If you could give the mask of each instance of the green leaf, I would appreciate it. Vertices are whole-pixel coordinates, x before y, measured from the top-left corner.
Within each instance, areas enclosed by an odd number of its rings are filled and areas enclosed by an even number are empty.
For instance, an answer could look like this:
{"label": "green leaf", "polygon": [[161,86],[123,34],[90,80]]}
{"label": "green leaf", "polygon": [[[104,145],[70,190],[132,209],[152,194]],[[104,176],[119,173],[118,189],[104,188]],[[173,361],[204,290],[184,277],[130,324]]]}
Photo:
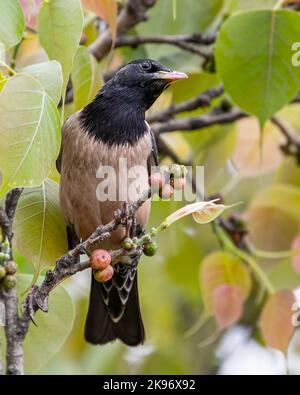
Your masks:
{"label": "green leaf", "polygon": [[177,14],[177,0],[172,0],[172,5],[173,19],[176,20]]}
{"label": "green leaf", "polygon": [[25,27],[25,22],[23,12],[18,0],[0,0],[0,41],[5,45],[6,49],[9,49],[17,44],[21,40]]}
{"label": "green leaf", "polygon": [[102,84],[99,67],[97,62],[95,58],[91,55],[86,47],[80,46],[77,51],[75,56],[74,61],[71,77],[73,85],[74,107],[76,111],[82,108],[92,100],[100,88]]}
{"label": "green leaf", "polygon": [[[61,285],[54,289],[49,298],[49,312],[46,314],[40,311],[36,312],[35,319],[38,326],[30,325],[29,330],[24,343],[24,366],[26,374],[31,374],[36,372],[43,366],[61,349],[68,337],[73,327],[74,315],[73,301],[66,289]],[[17,281],[17,288],[20,299],[24,291],[30,286],[31,276],[24,274],[19,274]],[[43,280],[40,277],[39,283]]]}
{"label": "green leaf", "polygon": [[62,71],[60,63],[56,61],[48,61],[50,62],[45,62],[31,65],[26,67],[21,70],[24,73],[32,75],[40,84],[46,92],[52,99],[57,106],[61,98],[62,82]]}
{"label": "green leaf", "polygon": [[69,76],[72,68],[74,57],[78,47],[82,32],[83,26],[83,15],[80,0],[53,0],[49,1],[43,1],[38,17],[38,29],[39,39],[41,44],[47,53],[50,59],[55,59],[61,63],[63,75],[63,79],[62,96],[64,97]]}
{"label": "green leaf", "polygon": [[41,271],[45,268],[54,265],[56,260],[67,251],[67,245],[65,228],[65,224],[60,212],[58,193],[58,184],[51,180],[46,180],[41,186],[29,188],[25,188],[20,198],[16,212],[13,229],[15,234],[14,239],[14,244],[18,251],[34,266],[34,277],[33,282],[35,282]]}
{"label": "green leaf", "polygon": [[299,41],[300,31],[300,14],[287,10],[257,10],[237,14],[229,18],[222,27],[216,45],[216,55],[217,69],[225,88],[237,105],[248,112],[257,116],[262,126],[271,116],[294,98],[299,90],[300,82],[300,67],[294,67],[292,63],[292,54],[291,47],[294,42]]}
{"label": "green leaf", "polygon": [[214,310],[214,292],[216,288],[224,284],[227,284],[237,286],[241,289],[243,300],[244,301],[249,294],[251,287],[251,278],[248,270],[240,259],[226,252],[221,251],[217,251],[205,257],[200,268],[200,282],[205,310],[206,315],[212,314]]}
{"label": "green leaf", "polygon": [[228,4],[229,8],[231,11],[236,10],[257,9],[262,8],[264,9],[269,8],[273,8],[276,3],[279,0],[227,0],[226,3]]}
{"label": "green leaf", "polygon": [[[36,183],[40,183],[45,177],[52,166],[59,150],[60,142],[60,136],[59,117],[55,105],[42,89],[38,82],[31,77],[20,74],[9,79],[0,97],[1,107],[4,111],[0,113],[1,124],[0,131],[2,138],[0,145],[1,158],[0,159],[0,166],[4,172],[4,181],[2,188],[8,189],[13,186],[18,185],[30,185]],[[39,167],[40,171],[36,172],[36,164],[35,159],[45,164]],[[37,173],[34,178],[33,173]],[[42,162],[41,159],[47,159]],[[43,177],[40,175],[46,173]]]}
{"label": "green leaf", "polygon": [[61,136],[59,115],[54,102],[49,97],[42,89],[40,85],[33,77],[26,75],[16,75],[8,80],[3,89],[0,95],[0,169],[2,173],[2,183],[0,191],[0,196],[2,196],[11,189],[18,186],[27,186],[40,185],[45,179],[52,168],[59,153]]}

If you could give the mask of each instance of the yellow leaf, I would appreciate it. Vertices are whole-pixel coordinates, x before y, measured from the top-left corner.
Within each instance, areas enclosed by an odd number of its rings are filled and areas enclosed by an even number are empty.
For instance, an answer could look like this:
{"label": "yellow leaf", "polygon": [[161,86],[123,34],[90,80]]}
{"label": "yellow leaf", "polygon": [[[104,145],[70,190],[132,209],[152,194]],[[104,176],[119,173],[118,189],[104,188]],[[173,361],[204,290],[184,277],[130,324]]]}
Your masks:
{"label": "yellow leaf", "polygon": [[227,252],[217,251],[205,257],[201,265],[200,272],[200,284],[202,292],[204,306],[206,315],[210,315],[214,313],[214,293],[217,287],[224,284],[238,286],[241,290],[242,298],[243,302],[248,296],[251,288],[251,280],[249,271],[240,258],[233,256]]}

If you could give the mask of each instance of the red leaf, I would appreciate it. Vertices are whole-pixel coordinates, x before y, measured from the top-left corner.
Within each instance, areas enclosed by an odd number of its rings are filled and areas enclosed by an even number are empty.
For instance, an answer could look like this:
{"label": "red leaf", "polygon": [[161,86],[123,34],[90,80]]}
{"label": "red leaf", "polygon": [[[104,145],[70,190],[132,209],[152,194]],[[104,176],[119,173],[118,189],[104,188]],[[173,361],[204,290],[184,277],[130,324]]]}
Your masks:
{"label": "red leaf", "polygon": [[293,312],[292,307],[295,302],[295,298],[293,292],[290,290],[282,290],[276,294],[272,295],[265,304],[260,317],[259,323],[263,337],[267,345],[273,348],[280,350],[284,353],[286,353],[289,343],[294,331],[294,327],[292,321]]}
{"label": "red leaf", "polygon": [[223,284],[214,289],[213,294],[213,311],[216,321],[218,325],[221,330],[225,329],[238,322],[242,315],[243,311],[243,294],[241,288],[237,286],[228,284]]}

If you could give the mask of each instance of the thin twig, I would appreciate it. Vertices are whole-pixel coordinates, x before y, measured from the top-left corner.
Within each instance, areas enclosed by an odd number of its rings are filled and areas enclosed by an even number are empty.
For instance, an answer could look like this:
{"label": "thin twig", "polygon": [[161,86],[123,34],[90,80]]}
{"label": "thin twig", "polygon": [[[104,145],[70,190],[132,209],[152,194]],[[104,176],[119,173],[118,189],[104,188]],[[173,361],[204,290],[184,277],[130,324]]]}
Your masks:
{"label": "thin twig", "polygon": [[[155,5],[156,0],[128,0],[125,6],[118,16],[117,23],[117,37],[126,33],[133,27],[137,24],[143,21],[147,20],[147,12],[151,7]],[[89,47],[90,52],[95,56],[98,61],[102,60],[109,52],[112,46],[112,36],[110,30],[106,29]]]}
{"label": "thin twig", "polygon": [[140,36],[122,36],[116,39],[115,47],[121,47],[125,46],[136,47],[140,45],[149,44],[164,44],[176,46],[186,51],[190,52],[206,59],[211,59],[211,53],[202,49],[194,44],[209,45],[214,42],[215,37],[204,37],[200,34],[192,34],[190,35],[162,35]]}
{"label": "thin twig", "polygon": [[[23,338],[26,336],[30,322],[38,309],[48,312],[48,298],[51,291],[60,283],[67,278],[77,273],[90,267],[89,259],[81,262],[77,259],[81,254],[88,253],[91,247],[96,243],[110,237],[112,232],[120,225],[123,225],[129,217],[134,215],[139,208],[151,197],[153,190],[149,187],[140,197],[137,201],[129,204],[126,211],[126,218],[123,210],[117,210],[114,214],[114,219],[105,225],[100,225],[88,239],[81,243],[58,259],[54,269],[48,271],[41,286],[35,286],[33,290],[33,295],[29,294],[24,303],[24,309],[20,320],[22,324],[20,328],[20,333]],[[128,252],[122,248],[112,252],[113,259],[123,256],[140,255],[143,251],[139,248],[132,251]]]}
{"label": "thin twig", "polygon": [[201,93],[195,97],[191,99],[181,103],[172,105],[166,109],[155,113],[147,117],[147,123],[160,122],[165,122],[172,118],[175,115],[183,112],[187,112],[192,111],[198,108],[202,108],[210,106],[212,100],[222,95],[225,89],[221,86],[217,86],[217,87],[209,89]]}
{"label": "thin twig", "polygon": [[181,42],[197,44],[204,45],[210,45],[215,42],[216,36],[214,35],[209,36],[205,36],[199,33],[193,34],[169,35],[161,35],[139,36],[121,36],[117,38],[115,45],[116,47],[125,46],[137,46],[142,44],[146,44],[150,43],[154,44],[167,44],[176,45],[176,42],[180,41]]}
{"label": "thin twig", "polygon": [[292,132],[294,131],[291,131],[288,125],[282,120],[275,116],[271,118],[272,123],[278,127],[278,128],[285,137],[287,141],[287,143],[294,146],[299,150],[300,150],[300,136]]}
{"label": "thin twig", "polygon": [[[159,134],[156,134],[155,136],[158,149],[160,153],[165,155],[167,156],[174,161],[174,163],[180,164],[189,167],[193,167],[194,163],[191,161],[183,161],[171,147],[163,140]],[[200,189],[198,185],[194,174],[190,172],[188,172],[186,178],[187,176],[187,181],[191,184],[194,192],[195,192],[198,199],[203,199],[203,195],[204,191]]]}
{"label": "thin twig", "polygon": [[215,112],[214,110],[207,114],[197,117],[175,119],[164,122],[151,125],[152,130],[156,134],[158,134],[175,131],[190,131],[197,130],[214,125],[221,124],[228,124],[248,116],[247,114],[242,111],[235,108],[230,111],[226,112]]}

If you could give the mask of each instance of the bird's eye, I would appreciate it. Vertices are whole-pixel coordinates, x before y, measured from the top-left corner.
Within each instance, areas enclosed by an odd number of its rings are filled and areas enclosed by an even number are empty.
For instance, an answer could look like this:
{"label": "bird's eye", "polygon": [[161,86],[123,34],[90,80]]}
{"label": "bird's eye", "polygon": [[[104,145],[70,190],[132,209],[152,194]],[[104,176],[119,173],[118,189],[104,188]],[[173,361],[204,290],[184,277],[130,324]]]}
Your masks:
{"label": "bird's eye", "polygon": [[146,71],[147,71],[151,70],[152,66],[150,62],[144,62],[141,64],[141,68]]}

